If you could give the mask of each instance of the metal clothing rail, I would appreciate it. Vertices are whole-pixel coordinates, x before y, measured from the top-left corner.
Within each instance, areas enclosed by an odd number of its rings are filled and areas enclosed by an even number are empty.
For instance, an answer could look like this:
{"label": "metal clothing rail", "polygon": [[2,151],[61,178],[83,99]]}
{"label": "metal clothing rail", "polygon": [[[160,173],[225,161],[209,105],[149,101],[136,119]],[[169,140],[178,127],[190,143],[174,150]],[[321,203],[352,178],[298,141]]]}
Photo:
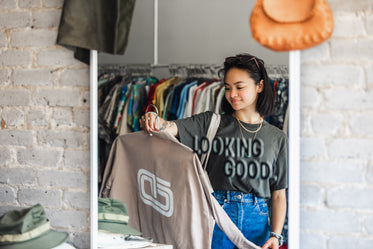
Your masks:
{"label": "metal clothing rail", "polygon": [[[153,75],[154,70],[164,69],[168,70],[169,76],[191,76],[214,77],[219,77],[219,70],[222,69],[222,65],[206,64],[145,64],[107,64],[103,65],[98,65],[98,73],[106,73],[128,74],[143,75]],[[289,78],[289,70],[287,65],[265,65],[269,78]]]}
{"label": "metal clothing rail", "polygon": [[152,64],[124,64],[120,65],[116,64],[105,64],[98,67],[99,73],[108,73],[129,74],[133,73],[137,75],[153,75],[155,71],[160,70],[166,70],[170,76],[183,76],[187,77],[189,76],[214,77],[218,77],[218,73],[221,68],[223,68],[219,65],[209,64],[159,64],[156,65]]}
{"label": "metal clothing rail", "polygon": [[271,65],[265,65],[266,71],[267,69],[267,73],[269,77],[270,78],[284,78],[282,77],[288,78],[289,76],[289,67],[286,65],[275,65],[269,64]]}

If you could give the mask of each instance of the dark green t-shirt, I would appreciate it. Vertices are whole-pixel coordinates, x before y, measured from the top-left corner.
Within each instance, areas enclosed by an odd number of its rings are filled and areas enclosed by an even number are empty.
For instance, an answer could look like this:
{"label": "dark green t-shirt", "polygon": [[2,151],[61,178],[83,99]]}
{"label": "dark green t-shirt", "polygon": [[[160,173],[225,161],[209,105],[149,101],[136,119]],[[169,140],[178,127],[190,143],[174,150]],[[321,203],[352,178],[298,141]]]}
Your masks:
{"label": "dark green t-shirt", "polygon": [[[251,133],[240,127],[237,120],[231,115],[225,115],[223,114],[215,137],[210,147],[211,148],[210,157],[207,166],[209,177],[214,190],[224,190],[237,191],[245,193],[251,193],[263,198],[271,198],[271,192],[275,190],[284,189],[288,187],[288,140],[286,134],[276,127],[264,121],[261,128],[256,134],[253,141],[255,133]],[[201,144],[205,139],[213,112],[204,112],[185,119],[173,121],[177,124],[180,141],[201,155]],[[255,131],[260,126],[257,124],[248,124],[241,121],[242,125],[250,131]]]}

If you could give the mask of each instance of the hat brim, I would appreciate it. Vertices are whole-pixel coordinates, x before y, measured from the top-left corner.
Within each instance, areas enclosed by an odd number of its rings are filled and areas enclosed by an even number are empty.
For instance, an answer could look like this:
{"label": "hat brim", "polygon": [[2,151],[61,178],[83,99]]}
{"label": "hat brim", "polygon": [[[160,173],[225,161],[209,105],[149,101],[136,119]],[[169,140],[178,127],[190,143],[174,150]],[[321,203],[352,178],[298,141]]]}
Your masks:
{"label": "hat brim", "polygon": [[98,229],[108,231],[110,232],[123,234],[128,235],[140,235],[143,234],[134,228],[128,225],[122,224],[124,223],[119,223],[109,222],[99,221],[98,225]]}
{"label": "hat brim", "polygon": [[49,231],[34,239],[22,242],[9,244],[0,244],[0,249],[49,249],[57,246],[67,241],[68,237],[68,233],[54,231],[52,230]]}

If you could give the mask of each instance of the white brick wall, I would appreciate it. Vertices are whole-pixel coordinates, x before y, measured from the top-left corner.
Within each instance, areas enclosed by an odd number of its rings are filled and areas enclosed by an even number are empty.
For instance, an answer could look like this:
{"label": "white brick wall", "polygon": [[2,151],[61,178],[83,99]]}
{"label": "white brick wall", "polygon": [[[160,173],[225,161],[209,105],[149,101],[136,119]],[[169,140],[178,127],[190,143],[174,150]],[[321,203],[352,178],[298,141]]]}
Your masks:
{"label": "white brick wall", "polygon": [[71,240],[77,248],[89,248],[89,67],[74,59],[72,51],[56,45],[56,39],[63,0],[1,0],[0,15],[0,119],[1,123],[0,136],[0,215],[11,209],[31,206],[37,203],[42,204],[52,225],[56,229],[69,232]]}
{"label": "white brick wall", "polygon": [[349,1],[345,0],[328,0],[334,13],[335,27],[332,38],[322,45],[302,52],[301,82],[302,86],[302,105],[301,166],[301,249],[317,248],[326,249],[371,248],[373,241],[373,172],[373,90],[373,2],[368,0]]}
{"label": "white brick wall", "polygon": [[[1,0],[0,20],[0,215],[9,209],[30,206],[39,202],[44,206],[55,228],[70,232],[70,238],[78,248],[89,248],[89,139],[89,109],[88,68],[73,58],[72,52],[55,45],[55,41],[63,0]],[[373,155],[373,6],[372,0],[329,0],[335,19],[335,30],[332,38],[319,46],[302,52],[301,99],[302,104],[301,129],[301,249],[324,249],[371,248],[373,241]]]}

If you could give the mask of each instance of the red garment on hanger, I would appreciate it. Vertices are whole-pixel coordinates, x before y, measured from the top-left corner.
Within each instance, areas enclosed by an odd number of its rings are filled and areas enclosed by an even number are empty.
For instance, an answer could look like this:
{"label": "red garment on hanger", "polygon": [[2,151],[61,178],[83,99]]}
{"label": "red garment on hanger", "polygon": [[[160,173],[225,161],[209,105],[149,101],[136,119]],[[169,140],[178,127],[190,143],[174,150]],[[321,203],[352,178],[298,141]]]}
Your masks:
{"label": "red garment on hanger", "polygon": [[157,87],[158,86],[162,83],[166,81],[166,79],[162,78],[164,79],[162,79],[158,82],[155,84],[151,86],[150,87],[149,92],[147,98],[146,104],[144,106],[144,110],[143,110],[145,113],[145,110],[149,104],[150,105],[154,103],[152,102],[155,96],[155,91]]}

